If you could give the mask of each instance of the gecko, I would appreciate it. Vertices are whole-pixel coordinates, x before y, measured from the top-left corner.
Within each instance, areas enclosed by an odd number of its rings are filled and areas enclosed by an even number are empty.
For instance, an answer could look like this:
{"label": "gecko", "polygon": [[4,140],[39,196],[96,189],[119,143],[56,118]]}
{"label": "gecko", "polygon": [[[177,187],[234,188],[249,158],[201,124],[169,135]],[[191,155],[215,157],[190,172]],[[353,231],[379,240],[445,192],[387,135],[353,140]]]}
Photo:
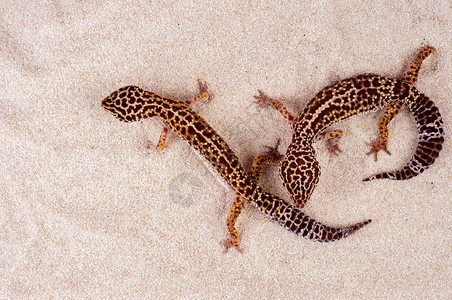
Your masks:
{"label": "gecko", "polygon": [[[174,131],[192,147],[228,185],[236,194],[255,205],[258,209],[274,221],[291,232],[310,240],[322,242],[332,242],[347,237],[370,223],[371,219],[344,227],[331,227],[323,224],[308,216],[297,207],[278,197],[263,190],[258,184],[242,166],[236,154],[205,120],[188,105],[178,100],[163,97],[136,86],[126,86],[115,91],[101,101],[101,106],[119,120],[128,123],[142,120],[153,117],[161,117],[168,128]],[[262,164],[262,160],[256,164],[258,171]],[[165,130],[163,144],[168,131]],[[206,91],[200,89],[201,94]]]}
{"label": "gecko", "polygon": [[300,208],[307,202],[319,180],[320,172],[320,166],[316,159],[316,153],[313,147],[313,142],[323,138],[327,139],[329,151],[334,154],[341,151],[337,144],[337,139],[342,136],[342,131],[325,131],[328,127],[339,121],[360,113],[386,108],[378,123],[378,138],[369,144],[371,148],[367,155],[374,153],[376,161],[378,151],[383,150],[390,155],[387,148],[388,134],[387,125],[401,109],[404,103],[409,108],[416,122],[418,137],[417,147],[412,158],[402,169],[392,172],[385,172],[363,179],[363,181],[370,181],[376,179],[383,179],[402,180],[414,177],[421,173],[434,163],[440,152],[444,141],[444,127],[440,112],[433,102],[414,87],[422,62],[434,51],[433,47],[427,46],[420,50],[410,66],[401,79],[389,78],[373,74],[364,74],[336,82],[317,93],[298,116],[291,115],[281,102],[269,98],[260,90],[255,102],[261,106],[269,106],[279,111],[292,127],[293,131],[292,140],[280,165],[280,176],[295,205]]}

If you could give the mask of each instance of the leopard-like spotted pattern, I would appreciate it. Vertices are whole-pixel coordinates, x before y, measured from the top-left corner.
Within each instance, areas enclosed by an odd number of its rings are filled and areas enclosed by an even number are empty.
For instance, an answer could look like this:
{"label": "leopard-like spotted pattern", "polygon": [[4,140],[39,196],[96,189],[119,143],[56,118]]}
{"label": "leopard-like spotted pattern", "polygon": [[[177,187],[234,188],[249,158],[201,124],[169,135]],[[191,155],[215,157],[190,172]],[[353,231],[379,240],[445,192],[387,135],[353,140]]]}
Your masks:
{"label": "leopard-like spotted pattern", "polygon": [[363,180],[366,181],[383,178],[400,180],[412,178],[427,169],[437,158],[444,142],[444,131],[442,118],[437,108],[431,100],[416,89],[413,85],[416,81],[422,61],[434,50],[428,46],[421,50],[402,79],[394,79],[372,74],[366,74],[339,81],[321,90],[307,105],[297,117],[292,116],[279,101],[267,98],[261,90],[259,96],[255,96],[259,104],[266,104],[278,110],[293,126],[293,137],[284,159],[281,163],[280,175],[287,190],[298,207],[303,207],[311,195],[318,182],[320,171],[320,167],[316,159],[316,154],[312,145],[314,140],[328,127],[334,123],[360,113],[388,107],[379,122],[379,138],[375,142],[370,144],[373,148],[368,154],[375,153],[375,158],[378,151],[382,149],[389,153],[386,148],[388,133],[386,125],[400,110],[403,103],[407,105],[413,114],[416,121],[419,141],[414,155],[405,167],[398,171],[381,173]]}

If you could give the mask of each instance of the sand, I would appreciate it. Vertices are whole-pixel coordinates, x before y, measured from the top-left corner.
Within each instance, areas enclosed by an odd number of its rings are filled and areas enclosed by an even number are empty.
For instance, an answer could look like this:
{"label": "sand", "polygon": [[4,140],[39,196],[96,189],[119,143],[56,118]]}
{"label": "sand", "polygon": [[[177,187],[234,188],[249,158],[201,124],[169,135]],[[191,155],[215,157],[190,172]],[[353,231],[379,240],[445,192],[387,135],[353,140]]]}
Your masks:
{"label": "sand", "polygon": [[[179,1],[3,1],[0,5],[0,174],[0,298],[77,298],[280,299],[366,299],[373,298],[440,299],[451,298],[451,134],[452,14],[449,1],[368,1],[266,1],[243,4],[225,2]],[[197,78],[207,81],[212,99],[194,107],[234,149],[247,168],[253,157],[281,139],[280,151],[284,153],[293,132],[276,111],[258,108],[251,102],[258,89],[284,102],[293,113],[298,113],[317,91],[337,80],[368,72],[400,78],[420,47],[429,44],[437,50],[424,62],[416,86],[437,104],[445,122],[446,142],[437,162],[417,178],[399,182],[384,180],[366,183],[360,180],[378,172],[399,169],[411,158],[417,142],[415,122],[406,107],[390,124],[389,155],[380,152],[377,163],[367,153],[366,143],[375,138],[380,111],[354,117],[333,126],[345,132],[340,142],[343,153],[331,158],[322,143],[315,144],[323,174],[304,212],[329,226],[346,226],[372,217],[373,223],[344,240],[328,244],[317,243],[298,237],[272,222],[249,204],[237,222],[243,253],[232,250],[225,254],[220,242],[226,238],[225,218],[235,194],[222,186],[181,138],[172,132],[163,153],[155,149],[163,124],[158,118],[131,124],[121,123],[101,108],[100,101],[119,87],[134,84],[167,97],[184,100],[197,94]],[[260,184],[269,192],[290,199],[279,178],[277,165],[266,167]]]}

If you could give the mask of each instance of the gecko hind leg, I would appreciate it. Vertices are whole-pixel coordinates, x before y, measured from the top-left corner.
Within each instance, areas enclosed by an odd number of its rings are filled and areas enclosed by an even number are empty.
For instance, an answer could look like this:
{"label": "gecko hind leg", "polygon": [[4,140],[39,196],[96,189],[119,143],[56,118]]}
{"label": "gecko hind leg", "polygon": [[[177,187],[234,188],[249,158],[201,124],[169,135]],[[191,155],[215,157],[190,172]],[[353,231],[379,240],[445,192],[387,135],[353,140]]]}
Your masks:
{"label": "gecko hind leg", "polygon": [[[234,247],[237,251],[242,252],[239,246],[239,239],[238,232],[235,226],[236,221],[242,210],[245,204],[245,200],[241,196],[237,194],[232,204],[231,205],[226,223],[229,237],[225,240],[220,243],[225,247],[225,252],[227,252],[229,248]],[[260,177],[261,171],[264,164],[269,164],[278,163],[282,158],[281,154],[276,150],[279,145],[279,139],[275,147],[270,148],[267,154],[259,155],[256,156],[253,161],[249,171],[249,174],[252,180],[258,182]]]}
{"label": "gecko hind leg", "polygon": [[235,226],[236,221],[242,210],[244,206],[245,201],[240,195],[236,194],[235,198],[229,210],[228,217],[226,223],[227,228],[229,237],[225,240],[219,243],[225,247],[224,254],[230,249],[228,248],[234,247],[237,251],[241,253],[242,251],[239,246],[239,239],[238,232]]}
{"label": "gecko hind leg", "polygon": [[[207,86],[206,82],[203,82],[199,79],[198,78],[199,94],[184,102],[188,105],[192,105],[198,102],[204,101],[208,100],[209,96],[207,92]],[[163,128],[158,142],[156,148],[158,151],[162,151],[165,147],[166,142],[168,135],[171,131],[169,127],[165,124]]]}
{"label": "gecko hind leg", "polygon": [[412,62],[410,66],[402,78],[402,80],[409,83],[413,85],[416,83],[421,65],[424,60],[435,50],[434,48],[430,46],[426,46],[419,51],[416,57]]}
{"label": "gecko hind leg", "polygon": [[[374,154],[375,161],[377,161],[377,155],[380,150],[384,150],[387,154],[391,154],[387,148],[388,136],[388,131],[387,126],[392,119],[399,113],[403,105],[402,101],[398,100],[399,101],[394,102],[388,106],[383,114],[380,118],[378,122],[378,137],[367,145],[371,147],[370,151],[366,153],[367,155]],[[402,80],[411,84],[414,84],[417,80],[418,75],[423,61],[433,52],[434,48],[430,46],[426,46],[420,50],[408,69],[402,78]]]}
{"label": "gecko hind leg", "polygon": [[377,161],[377,155],[380,150],[384,150],[387,154],[391,155],[390,151],[387,149],[388,135],[388,130],[387,126],[390,121],[399,113],[402,107],[403,103],[401,101],[397,101],[390,104],[385,110],[385,111],[378,121],[378,137],[374,140],[366,144],[371,147],[371,150],[365,154],[369,155],[373,153],[375,161]]}

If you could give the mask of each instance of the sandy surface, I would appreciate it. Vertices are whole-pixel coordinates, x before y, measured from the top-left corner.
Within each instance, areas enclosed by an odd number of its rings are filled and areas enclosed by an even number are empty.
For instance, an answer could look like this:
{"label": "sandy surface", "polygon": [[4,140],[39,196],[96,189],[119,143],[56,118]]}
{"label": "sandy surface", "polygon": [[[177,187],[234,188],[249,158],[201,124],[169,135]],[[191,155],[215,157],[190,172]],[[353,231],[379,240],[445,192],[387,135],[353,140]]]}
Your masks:
{"label": "sandy surface", "polygon": [[[452,17],[449,1],[316,1],[287,1],[240,5],[221,1],[207,5],[202,1],[78,1],[21,1],[3,1],[0,5],[0,173],[0,298],[71,297],[75,298],[124,297],[194,298],[316,298],[384,298],[435,299],[451,297],[451,182]],[[416,86],[438,105],[446,124],[446,141],[440,157],[430,169],[414,179],[402,182],[386,181],[363,183],[361,179],[377,172],[400,168],[411,158],[417,141],[414,121],[406,108],[389,126],[391,156],[381,152],[378,162],[367,156],[366,143],[375,137],[379,112],[358,116],[333,126],[345,132],[340,144],[344,153],[331,159],[320,142],[317,146],[322,172],[319,184],[304,211],[327,225],[344,226],[372,217],[373,223],[349,238],[330,244],[313,243],[282,229],[248,204],[238,223],[243,254],[233,251],[224,254],[220,242],[227,237],[224,221],[234,195],[219,184],[185,142],[173,133],[168,140],[168,147],[161,153],[154,150],[163,124],[157,119],[131,124],[121,123],[102,109],[99,101],[121,86],[134,84],[167,97],[186,100],[197,93],[197,77],[207,81],[212,100],[194,107],[234,149],[246,167],[254,156],[282,139],[280,151],[284,151],[291,139],[291,129],[274,110],[258,110],[251,101],[259,88],[270,96],[284,101],[292,112],[299,112],[316,92],[333,81],[367,72],[396,77],[401,76],[419,49],[428,43],[438,50],[424,63]],[[267,168],[260,184],[267,190],[289,200],[274,165]]]}

